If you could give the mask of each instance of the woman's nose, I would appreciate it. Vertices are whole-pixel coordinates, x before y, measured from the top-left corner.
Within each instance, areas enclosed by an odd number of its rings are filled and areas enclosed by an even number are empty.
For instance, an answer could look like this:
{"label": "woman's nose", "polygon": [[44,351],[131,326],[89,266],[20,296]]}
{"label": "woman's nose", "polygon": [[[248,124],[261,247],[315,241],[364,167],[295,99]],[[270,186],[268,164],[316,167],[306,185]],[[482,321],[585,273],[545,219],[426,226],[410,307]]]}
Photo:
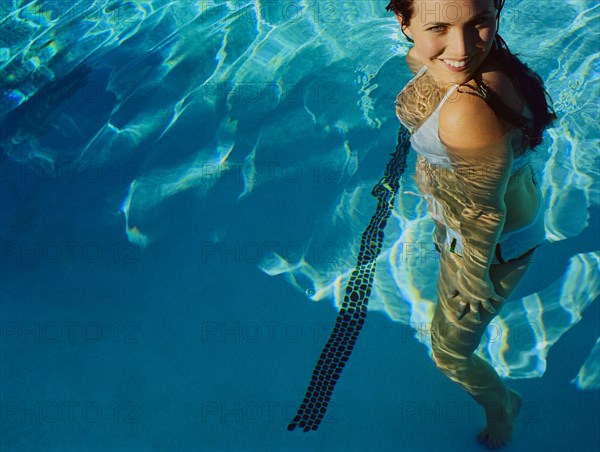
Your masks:
{"label": "woman's nose", "polygon": [[446,52],[454,58],[460,58],[467,57],[471,56],[472,51],[472,47],[474,43],[474,38],[471,33],[467,30],[463,30],[458,27],[451,31],[448,47],[449,52]]}

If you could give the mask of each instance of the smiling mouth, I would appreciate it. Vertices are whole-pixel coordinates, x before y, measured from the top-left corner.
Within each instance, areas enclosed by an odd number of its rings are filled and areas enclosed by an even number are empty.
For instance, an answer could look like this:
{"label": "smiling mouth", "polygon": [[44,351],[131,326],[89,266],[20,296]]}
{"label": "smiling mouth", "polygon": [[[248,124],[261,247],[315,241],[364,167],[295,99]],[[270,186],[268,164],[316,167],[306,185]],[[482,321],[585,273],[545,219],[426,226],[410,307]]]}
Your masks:
{"label": "smiling mouth", "polygon": [[442,59],[442,61],[448,65],[453,67],[456,68],[461,68],[466,66],[470,63],[472,58],[468,58],[468,59],[460,61]]}

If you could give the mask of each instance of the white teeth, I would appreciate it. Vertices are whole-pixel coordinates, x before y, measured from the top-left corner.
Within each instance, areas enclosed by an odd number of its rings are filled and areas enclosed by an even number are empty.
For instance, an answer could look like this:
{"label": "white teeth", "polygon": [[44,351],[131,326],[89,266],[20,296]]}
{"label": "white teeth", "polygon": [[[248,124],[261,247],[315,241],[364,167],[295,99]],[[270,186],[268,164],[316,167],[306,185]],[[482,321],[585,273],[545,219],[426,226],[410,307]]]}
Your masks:
{"label": "white teeth", "polygon": [[448,60],[443,60],[445,63],[451,66],[459,68],[459,67],[463,67],[468,63],[470,59],[466,59],[468,60],[459,63],[459,62],[452,61]]}

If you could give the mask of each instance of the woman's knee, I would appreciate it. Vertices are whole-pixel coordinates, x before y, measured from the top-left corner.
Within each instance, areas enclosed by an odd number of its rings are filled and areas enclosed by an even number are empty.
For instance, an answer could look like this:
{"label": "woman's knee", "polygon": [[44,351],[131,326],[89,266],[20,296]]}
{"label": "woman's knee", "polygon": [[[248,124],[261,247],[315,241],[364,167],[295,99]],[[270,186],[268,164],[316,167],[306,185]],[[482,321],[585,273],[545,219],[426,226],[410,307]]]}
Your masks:
{"label": "woman's knee", "polygon": [[434,363],[443,373],[453,375],[459,373],[461,369],[466,368],[470,356],[476,347],[476,345],[471,346],[465,339],[462,331],[452,327],[451,324],[446,324],[444,329],[439,327],[433,329],[432,334],[431,348],[432,352],[432,359]]}
{"label": "woman's knee", "polygon": [[458,354],[456,354],[437,345],[435,347],[432,343],[432,359],[436,367],[449,378],[456,381],[462,380],[468,371],[468,365],[469,357]]}
{"label": "woman's knee", "polygon": [[447,353],[453,356],[468,356],[476,350],[479,345],[481,338],[481,334],[487,324],[482,324],[482,322],[468,321],[471,319],[464,319],[456,321],[451,321],[446,315],[444,319],[440,319],[436,314],[432,322],[432,347],[441,353]]}
{"label": "woman's knee", "polygon": [[432,359],[437,368],[443,371],[445,369],[450,368],[453,361],[451,355],[445,351],[435,344],[432,343]]}

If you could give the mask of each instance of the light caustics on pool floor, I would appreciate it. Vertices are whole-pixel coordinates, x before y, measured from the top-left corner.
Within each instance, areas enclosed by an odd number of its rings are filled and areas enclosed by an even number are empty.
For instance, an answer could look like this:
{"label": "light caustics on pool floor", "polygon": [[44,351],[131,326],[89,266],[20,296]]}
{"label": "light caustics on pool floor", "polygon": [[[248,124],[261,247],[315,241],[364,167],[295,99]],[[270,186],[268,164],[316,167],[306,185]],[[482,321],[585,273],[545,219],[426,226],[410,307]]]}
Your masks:
{"label": "light caustics on pool floor", "polygon": [[[392,101],[409,76],[401,61],[408,48],[394,18],[385,12],[383,2],[375,0],[345,3],[324,1],[268,2],[250,1],[150,1],[120,2],[4,2],[0,23],[0,72],[2,79],[0,146],[12,162],[40,167],[49,174],[58,171],[63,161],[107,166],[134,161],[139,171],[111,208],[125,218],[125,231],[130,241],[147,247],[169,227],[160,218],[166,200],[187,191],[206,199],[227,188],[223,178],[236,172],[237,203],[243,203],[284,182],[285,174],[277,171],[273,180],[265,177],[265,161],[295,162],[305,168],[326,163],[336,167],[336,197],[310,214],[317,224],[303,246],[306,254],[293,261],[279,254],[259,266],[267,275],[283,275],[311,300],[332,299],[338,307],[355,261],[361,233],[376,205],[370,193],[378,178],[368,171],[372,155],[391,154],[381,143],[383,133],[395,137],[396,123]],[[490,340],[479,349],[504,376],[518,378],[542,376],[549,348],[575,324],[600,292],[599,253],[586,231],[591,213],[598,211],[598,130],[594,123],[598,113],[599,63],[594,44],[598,39],[599,6],[590,0],[555,1],[552,8],[542,8],[537,0],[506,4],[500,30],[514,52],[519,54],[543,77],[560,119],[547,134],[533,161],[543,175],[548,247],[580,237],[576,252],[563,256],[564,268],[555,277],[509,304],[488,331]],[[417,190],[410,177],[404,177],[393,216],[389,221],[370,306],[416,328],[415,337],[428,346],[427,326],[435,304],[436,263],[429,239],[432,227],[423,199],[409,194]],[[573,381],[581,388],[598,388],[597,343],[589,344],[590,356]],[[312,244],[333,243],[337,251],[333,259],[314,256]],[[306,177],[296,184],[295,197],[303,197],[303,185],[315,182]],[[227,225],[213,224],[213,238],[225,236]],[[534,263],[530,272],[542,272]]]}

